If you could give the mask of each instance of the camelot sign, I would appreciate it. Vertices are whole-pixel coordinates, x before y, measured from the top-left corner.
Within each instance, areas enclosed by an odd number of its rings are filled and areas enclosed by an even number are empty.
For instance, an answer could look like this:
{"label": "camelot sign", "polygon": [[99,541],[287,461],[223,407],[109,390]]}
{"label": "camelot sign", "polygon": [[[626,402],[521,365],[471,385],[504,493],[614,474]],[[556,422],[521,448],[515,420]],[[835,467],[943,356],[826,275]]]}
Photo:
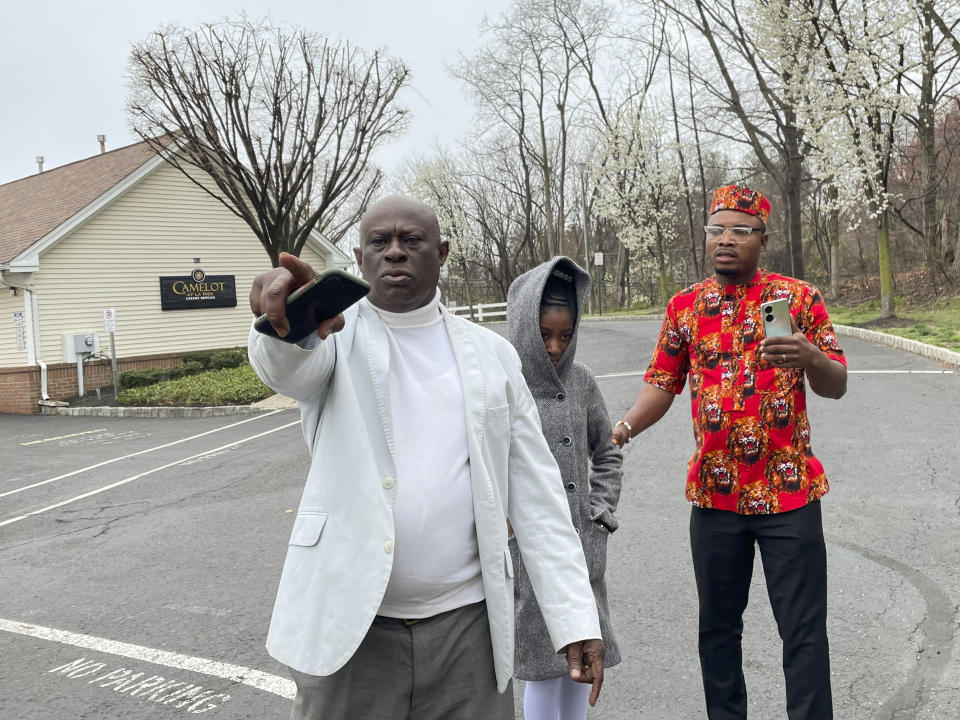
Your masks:
{"label": "camelot sign", "polygon": [[161,304],[162,310],[196,309],[201,308],[236,307],[235,275],[207,276],[201,269],[195,269],[190,276],[160,276]]}

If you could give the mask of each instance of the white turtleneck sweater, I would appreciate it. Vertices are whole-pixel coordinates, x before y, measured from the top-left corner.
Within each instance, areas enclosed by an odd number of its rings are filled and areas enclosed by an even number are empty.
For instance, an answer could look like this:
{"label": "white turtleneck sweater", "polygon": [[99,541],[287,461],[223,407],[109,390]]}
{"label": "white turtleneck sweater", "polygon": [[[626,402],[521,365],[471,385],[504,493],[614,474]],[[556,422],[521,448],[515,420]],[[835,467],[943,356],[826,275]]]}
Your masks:
{"label": "white turtleneck sweater", "polygon": [[385,324],[390,345],[388,388],[392,418],[397,473],[394,510],[395,536],[393,568],[379,614],[399,618],[425,618],[484,599],[473,508],[463,390],[449,336],[439,310],[439,289],[430,304],[406,313],[390,313],[371,304]]}

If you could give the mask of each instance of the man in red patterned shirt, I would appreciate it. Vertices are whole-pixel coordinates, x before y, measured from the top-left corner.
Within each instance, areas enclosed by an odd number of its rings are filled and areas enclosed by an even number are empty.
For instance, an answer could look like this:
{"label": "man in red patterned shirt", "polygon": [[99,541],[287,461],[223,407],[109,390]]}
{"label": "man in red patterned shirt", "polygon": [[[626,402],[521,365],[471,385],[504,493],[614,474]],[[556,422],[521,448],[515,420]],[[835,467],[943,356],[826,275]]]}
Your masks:
{"label": "man in red patterned shirt", "polygon": [[[696,450],[688,465],[685,496],[693,505],[690,524],[691,549],[700,605],[699,647],[708,718],[715,720],[747,718],[747,698],[742,666],[742,615],[748,600],[755,546],[759,546],[771,604],[782,640],[789,720],[828,720],[833,717],[826,622],[826,556],[819,499],[829,490],[822,465],[812,454],[805,398],[805,379],[816,394],[839,399],[846,391],[846,362],[818,289],[802,281],[758,269],[759,258],[769,239],[765,231],[771,204],[762,194],[733,184],[715,191],[706,231],[706,248],[716,274],[676,294],[669,302],[655,352],[635,404],[613,430],[611,441],[621,446],[664,416],[689,376]],[[792,335],[765,339],[760,303],[789,299]]]}

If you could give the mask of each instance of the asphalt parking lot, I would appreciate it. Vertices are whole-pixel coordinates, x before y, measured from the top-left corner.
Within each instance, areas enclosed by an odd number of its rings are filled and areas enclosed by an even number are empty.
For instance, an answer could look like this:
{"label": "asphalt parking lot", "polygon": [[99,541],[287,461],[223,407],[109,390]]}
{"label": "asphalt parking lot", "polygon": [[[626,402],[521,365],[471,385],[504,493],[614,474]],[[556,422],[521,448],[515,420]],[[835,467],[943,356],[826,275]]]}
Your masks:
{"label": "asphalt parking lot", "polygon": [[[0,719],[73,720],[80,718],[171,718],[199,714],[230,720],[287,717],[292,686],[285,672],[262,648],[274,593],[308,461],[295,409],[243,417],[156,419],[0,415]],[[809,395],[814,450],[825,465],[833,489],[823,502],[830,569],[830,624],[836,717],[844,720],[910,718],[945,720],[960,717],[960,659],[955,648],[960,592],[960,412],[960,370],[850,338],[841,338],[850,362],[849,394],[838,402]],[[677,720],[704,717],[696,648],[696,600],[687,539],[689,508],[681,495],[685,466],[693,444],[686,394],[660,423],[626,448],[619,529],[609,545],[608,580],[612,615],[624,661],[610,671],[594,718]],[[577,356],[595,370],[612,418],[622,415],[634,399],[659,326],[653,321],[585,323]],[[752,718],[785,718],[779,645],[758,562],[745,625],[744,653]]]}

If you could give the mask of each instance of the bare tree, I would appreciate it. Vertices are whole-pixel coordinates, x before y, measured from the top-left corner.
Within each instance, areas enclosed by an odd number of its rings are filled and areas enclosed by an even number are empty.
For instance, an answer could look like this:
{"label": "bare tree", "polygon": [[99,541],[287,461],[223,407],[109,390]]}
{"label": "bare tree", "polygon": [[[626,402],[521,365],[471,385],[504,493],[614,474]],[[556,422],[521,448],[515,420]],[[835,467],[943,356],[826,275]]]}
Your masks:
{"label": "bare tree", "polygon": [[[913,73],[904,74],[907,87],[912,86],[919,94],[917,106],[903,116],[915,128],[919,149],[919,188],[922,193],[921,198],[909,197],[904,205],[893,210],[904,225],[923,239],[926,264],[933,270],[943,270],[944,248],[940,235],[943,214],[938,200],[942,178],[942,163],[939,157],[946,151],[943,143],[937,143],[936,130],[938,115],[942,117],[945,106],[955,101],[958,85],[957,70],[960,65],[960,52],[955,44],[955,38],[942,32],[944,21],[936,9],[934,0],[917,0],[914,9],[917,25],[910,37],[918,41],[919,78]],[[913,223],[904,210],[917,199],[921,201],[922,211],[920,223]],[[939,35],[933,31],[940,30]]]}
{"label": "bare tree", "polygon": [[591,0],[519,0],[512,8],[493,21],[485,21],[480,30],[487,41],[474,55],[464,58],[452,71],[455,77],[463,81],[476,101],[478,117],[485,129],[480,138],[487,134],[498,135],[504,125],[515,138],[516,152],[523,165],[528,185],[529,211],[540,210],[545,233],[539,240],[542,259],[563,252],[568,243],[565,235],[570,213],[567,203],[569,191],[568,176],[572,173],[571,148],[577,144],[577,131],[584,123],[585,110],[595,101],[602,116],[604,108],[593,67],[612,13],[602,3]]}
{"label": "bare tree", "polygon": [[410,74],[404,63],[299,29],[285,29],[243,20],[205,24],[193,29],[171,26],[157,31],[131,49],[129,111],[135,131],[169,163],[250,225],[276,267],[281,250],[298,255],[314,229],[336,243],[358,219],[383,177],[370,163],[371,152],[405,127],[407,111],[398,104],[397,96]]}
{"label": "bare tree", "polygon": [[787,238],[790,254],[791,275],[804,278],[804,256],[802,242],[802,205],[805,176],[803,165],[807,148],[797,122],[794,100],[786,90],[798,65],[799,38],[781,48],[780,57],[770,57],[758,45],[759,41],[744,18],[744,9],[734,0],[662,0],[664,6],[670,10],[681,24],[697,33],[708,45],[714,71],[720,76],[698,74],[697,83],[712,95],[720,113],[736,121],[736,127],[727,132],[721,129],[711,130],[719,136],[749,145],[764,170],[779,187],[785,202],[789,232]]}
{"label": "bare tree", "polygon": [[530,216],[525,209],[530,201],[526,171],[516,153],[509,130],[500,135],[489,137],[483,142],[476,138],[464,141],[454,153],[438,148],[431,157],[415,159],[409,163],[398,185],[401,191],[423,199],[436,208],[442,232],[451,240],[451,252],[443,284],[448,297],[467,302],[497,302],[505,299],[509,286],[518,273],[542,260],[542,248],[537,239],[544,236],[543,219],[539,212]]}

